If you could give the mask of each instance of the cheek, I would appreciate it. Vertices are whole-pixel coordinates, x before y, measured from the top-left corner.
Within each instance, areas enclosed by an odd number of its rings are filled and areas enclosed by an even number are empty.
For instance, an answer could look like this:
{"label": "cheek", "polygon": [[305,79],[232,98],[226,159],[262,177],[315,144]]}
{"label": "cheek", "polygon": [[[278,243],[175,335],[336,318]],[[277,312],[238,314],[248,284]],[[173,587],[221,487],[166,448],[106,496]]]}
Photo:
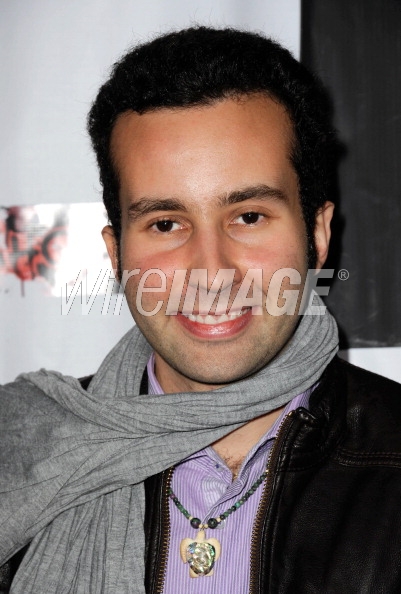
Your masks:
{"label": "cheek", "polygon": [[241,266],[244,272],[249,269],[261,269],[263,272],[263,277],[268,282],[272,275],[278,270],[285,268],[291,268],[295,269],[303,276],[305,273],[307,263],[306,248],[305,242],[289,241],[286,245],[281,242],[273,243],[269,246],[260,248],[256,250],[248,252],[245,258],[242,259]]}
{"label": "cheek", "polygon": [[[159,301],[163,301],[164,307],[168,303],[168,299],[170,294],[175,270],[181,268],[176,258],[171,255],[161,252],[157,253],[138,250],[126,250],[122,252],[122,266],[123,270],[129,270],[140,269],[139,274],[131,277],[128,281],[125,290],[126,297],[131,311],[140,326],[140,321],[137,316],[144,311],[149,312],[156,310],[160,311],[158,305]],[[145,289],[155,289],[149,292]],[[159,271],[150,273],[151,270]]]}
{"label": "cheek", "polygon": [[155,250],[153,245],[145,242],[140,238],[127,236],[122,238],[121,245],[121,260],[122,268],[128,270],[139,268],[142,274],[148,270],[153,269],[157,269],[163,271],[168,278],[174,273],[174,269],[178,267],[177,254],[171,251],[167,252],[159,249]]}
{"label": "cheek", "polygon": [[[293,234],[289,233],[285,241],[282,236],[259,249],[248,253],[245,264],[246,269],[262,269],[262,292],[269,304],[269,311],[274,312],[276,307],[282,308],[286,304],[289,308],[293,308],[293,300],[284,301],[282,297],[284,290],[291,291],[288,295],[296,300],[302,290],[307,270],[306,241],[303,235],[297,229]],[[275,307],[270,306],[272,300]],[[282,315],[282,309],[278,310]],[[293,270],[298,271],[293,274]]]}

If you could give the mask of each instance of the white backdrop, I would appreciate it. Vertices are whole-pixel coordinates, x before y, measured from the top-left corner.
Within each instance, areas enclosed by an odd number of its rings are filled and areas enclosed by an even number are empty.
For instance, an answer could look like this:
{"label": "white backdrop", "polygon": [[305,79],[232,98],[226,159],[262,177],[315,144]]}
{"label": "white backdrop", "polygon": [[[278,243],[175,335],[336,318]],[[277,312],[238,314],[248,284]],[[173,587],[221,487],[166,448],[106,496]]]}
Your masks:
{"label": "white backdrop", "polygon": [[[265,32],[284,44],[298,57],[300,36],[300,0],[216,0],[149,0],[145,3],[138,0],[87,0],[83,1],[25,0],[0,0],[1,13],[0,32],[2,43],[1,77],[2,103],[0,126],[2,134],[0,166],[0,206],[65,203],[84,203],[100,201],[100,189],[94,159],[85,130],[86,115],[99,86],[105,80],[110,66],[130,45],[147,39],[156,33],[197,23],[225,26],[229,25]],[[125,307],[119,316],[101,314],[101,303],[84,316],[76,302],[67,315],[61,316],[60,297],[44,297],[33,282],[23,298],[18,281],[14,279],[6,291],[0,286],[0,382],[11,380],[18,372],[45,367],[80,376],[94,372],[103,358],[118,339],[133,323]],[[350,360],[401,380],[400,349],[359,349],[347,355]],[[98,232],[91,230],[82,237],[82,253],[99,241]],[[83,264],[77,255],[77,275]]]}

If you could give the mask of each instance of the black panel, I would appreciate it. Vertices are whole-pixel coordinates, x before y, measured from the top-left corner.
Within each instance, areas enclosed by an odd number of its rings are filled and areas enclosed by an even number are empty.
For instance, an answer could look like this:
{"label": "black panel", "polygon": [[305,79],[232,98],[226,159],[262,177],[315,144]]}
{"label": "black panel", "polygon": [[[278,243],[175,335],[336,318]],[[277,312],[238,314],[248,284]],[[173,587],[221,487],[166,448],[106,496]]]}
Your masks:
{"label": "black panel", "polygon": [[321,76],[333,99],[334,109],[334,122],[346,147],[346,153],[339,166],[339,201],[335,229],[343,232],[334,249],[341,247],[341,254],[332,253],[330,263],[349,271],[349,279],[343,282],[335,280],[326,302],[337,319],[344,335],[343,346],[365,347],[401,345],[401,275],[400,271],[401,249],[401,0],[304,0],[302,4],[302,61]]}

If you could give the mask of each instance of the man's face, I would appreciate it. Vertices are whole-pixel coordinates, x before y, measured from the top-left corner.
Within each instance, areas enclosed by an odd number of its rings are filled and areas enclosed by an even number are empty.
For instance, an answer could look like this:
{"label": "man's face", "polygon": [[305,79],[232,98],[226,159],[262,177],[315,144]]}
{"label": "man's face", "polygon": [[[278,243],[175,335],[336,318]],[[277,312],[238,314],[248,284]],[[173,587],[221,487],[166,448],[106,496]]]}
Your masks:
{"label": "man's face", "polygon": [[[135,321],[155,351],[157,376],[165,392],[209,389],[238,380],[255,372],[268,363],[290,339],[298,322],[298,315],[271,316],[264,307],[247,307],[237,300],[231,317],[216,315],[216,301],[208,317],[198,315],[200,305],[197,297],[191,317],[184,315],[182,299],[176,315],[165,315],[174,273],[178,270],[188,270],[182,296],[197,292],[189,280],[191,270],[206,269],[208,273],[207,290],[219,270],[232,270],[233,282],[227,310],[232,306],[239,288],[248,270],[261,270],[263,274],[261,286],[264,304],[273,272],[283,268],[297,269],[304,281],[307,270],[307,247],[306,232],[299,199],[297,176],[290,160],[293,137],[292,125],[283,106],[264,96],[256,95],[241,100],[225,99],[210,106],[159,110],[143,114],[127,113],[118,118],[112,137],[112,151],[119,177],[122,226],[120,249],[122,270],[140,269],[140,273],[131,277],[126,286],[127,301]],[[167,280],[165,290],[158,292],[144,292],[141,296],[142,309],[151,312],[162,299],[163,305],[156,315],[143,316],[138,309],[137,292],[142,274],[150,269],[159,269]],[[318,215],[316,236],[319,267],[324,262],[328,239],[328,207]],[[106,226],[103,233],[113,264],[117,268],[118,251],[111,228]],[[161,287],[161,276],[151,273],[144,284],[146,288]],[[282,288],[290,288],[288,279]]]}

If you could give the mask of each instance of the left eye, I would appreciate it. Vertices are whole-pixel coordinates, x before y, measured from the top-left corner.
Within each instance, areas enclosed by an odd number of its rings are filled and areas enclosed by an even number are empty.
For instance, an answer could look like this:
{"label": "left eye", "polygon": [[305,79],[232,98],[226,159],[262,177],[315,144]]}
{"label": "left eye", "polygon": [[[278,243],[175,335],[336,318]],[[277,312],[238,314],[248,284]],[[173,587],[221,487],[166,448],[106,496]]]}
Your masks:
{"label": "left eye", "polygon": [[250,225],[255,224],[261,220],[262,216],[262,215],[256,212],[248,212],[240,215],[236,220],[239,224]]}
{"label": "left eye", "polygon": [[179,224],[171,220],[167,219],[158,221],[153,225],[157,230],[158,231],[162,233],[167,233],[177,229],[181,226]]}

